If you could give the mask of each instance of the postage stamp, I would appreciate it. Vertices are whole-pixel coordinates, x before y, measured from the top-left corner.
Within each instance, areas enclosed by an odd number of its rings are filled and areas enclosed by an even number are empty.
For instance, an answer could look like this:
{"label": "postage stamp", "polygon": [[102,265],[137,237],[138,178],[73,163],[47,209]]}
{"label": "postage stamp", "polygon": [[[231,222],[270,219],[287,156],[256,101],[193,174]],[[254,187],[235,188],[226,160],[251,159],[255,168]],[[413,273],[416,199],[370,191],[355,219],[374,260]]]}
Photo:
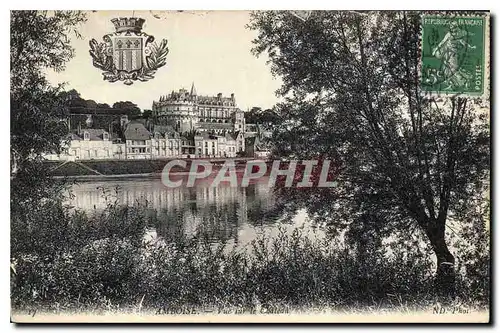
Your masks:
{"label": "postage stamp", "polygon": [[428,93],[449,94],[462,94],[472,96],[481,96],[485,90],[485,33],[487,21],[485,17],[445,16],[424,16],[422,20],[421,69],[421,90]]}

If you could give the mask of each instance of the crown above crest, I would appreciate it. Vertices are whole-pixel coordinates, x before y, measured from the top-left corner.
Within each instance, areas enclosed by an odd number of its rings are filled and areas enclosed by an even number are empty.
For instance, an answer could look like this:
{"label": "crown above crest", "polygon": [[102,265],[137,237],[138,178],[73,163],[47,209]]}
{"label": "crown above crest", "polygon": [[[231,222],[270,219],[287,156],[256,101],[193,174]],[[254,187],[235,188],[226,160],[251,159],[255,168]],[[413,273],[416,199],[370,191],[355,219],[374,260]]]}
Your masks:
{"label": "crown above crest", "polygon": [[116,32],[124,32],[129,31],[136,32],[140,32],[142,28],[145,21],[145,20],[141,18],[129,17],[131,18],[119,17],[121,18],[116,18],[111,20],[111,21],[115,26]]}

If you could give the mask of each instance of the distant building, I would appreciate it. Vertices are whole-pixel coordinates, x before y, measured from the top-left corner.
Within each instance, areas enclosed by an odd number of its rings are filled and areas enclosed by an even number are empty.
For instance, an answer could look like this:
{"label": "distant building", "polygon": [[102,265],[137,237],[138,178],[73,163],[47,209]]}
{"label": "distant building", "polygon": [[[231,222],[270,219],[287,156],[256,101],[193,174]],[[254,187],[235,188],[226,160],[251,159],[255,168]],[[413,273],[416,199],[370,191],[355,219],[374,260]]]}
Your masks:
{"label": "distant building", "polygon": [[227,132],[224,136],[205,133],[200,133],[194,137],[196,151],[195,149],[195,157],[229,158],[236,157],[237,151],[237,146],[236,141],[234,136],[228,133]]}
{"label": "distant building", "polygon": [[49,154],[45,157],[50,160],[80,160],[103,159],[121,158],[120,151],[118,151],[124,147],[114,145],[110,133],[102,129],[86,129],[78,133],[71,133],[68,137],[68,144],[63,147],[62,153],[58,155],[54,154]]}
{"label": "distant building", "polygon": [[237,153],[244,152],[245,150],[246,145],[245,141],[244,132],[242,131],[237,131],[232,134],[232,136],[234,139],[236,143],[236,147]]}
{"label": "distant building", "polygon": [[225,138],[225,148],[226,156],[224,157],[230,157],[228,158],[235,157],[236,157],[237,151],[237,145],[236,140],[234,136],[228,133],[226,133]]}
{"label": "distant building", "polygon": [[217,157],[219,149],[218,145],[219,143],[217,136],[206,133],[200,133],[194,137],[195,144],[196,150],[196,157]]}
{"label": "distant building", "polygon": [[119,110],[96,109],[88,112],[70,115],[68,123],[71,134],[63,151],[60,155],[51,154],[45,155],[47,159],[60,160],[125,159],[199,158],[233,158],[242,155],[260,157],[269,155],[269,146],[263,142],[272,132],[263,130],[259,124],[246,124],[244,112],[237,107],[234,94],[226,98],[220,93],[215,96],[199,96],[193,83],[190,92],[183,88],[176,92],[172,91],[169,95],[161,96],[159,100],[154,102],[151,117],[135,117],[133,121]]}
{"label": "distant building", "polygon": [[127,159],[150,159],[152,156],[152,147],[151,134],[142,123],[134,121],[130,121],[126,126],[124,133],[124,137],[126,144],[126,153]]}
{"label": "distant building", "polygon": [[245,154],[247,157],[264,158],[269,157],[271,153],[271,149],[270,145],[266,139],[262,139],[258,136],[253,136],[245,138]]}
{"label": "distant building", "polygon": [[152,113],[155,122],[159,124],[170,125],[180,132],[185,132],[195,130],[202,132],[211,132],[219,134],[225,134],[226,132],[239,130],[244,131],[245,129],[244,112],[237,108],[234,93],[227,97],[223,97],[221,92],[215,96],[204,96],[198,95],[193,82],[191,90],[181,89],[177,92],[172,91],[171,93],[160,97],[158,101],[154,101],[152,107]]}
{"label": "distant building", "polygon": [[170,157],[181,156],[182,152],[182,142],[180,134],[172,130],[164,130],[160,128],[155,128],[151,139],[152,145],[152,158],[166,158]]}

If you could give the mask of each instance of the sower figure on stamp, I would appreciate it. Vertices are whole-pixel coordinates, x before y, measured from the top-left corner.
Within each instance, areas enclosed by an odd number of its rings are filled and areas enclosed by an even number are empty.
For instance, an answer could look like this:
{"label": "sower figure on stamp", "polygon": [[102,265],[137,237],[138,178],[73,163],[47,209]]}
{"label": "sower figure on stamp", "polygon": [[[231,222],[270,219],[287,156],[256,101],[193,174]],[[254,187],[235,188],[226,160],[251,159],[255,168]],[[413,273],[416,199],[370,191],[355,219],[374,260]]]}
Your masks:
{"label": "sower figure on stamp", "polygon": [[472,34],[464,29],[460,28],[456,21],[451,21],[450,24],[449,30],[432,52],[432,56],[442,60],[442,68],[445,80],[442,82],[449,85],[443,89],[446,90],[454,90],[454,88],[463,87],[468,87],[468,82],[470,78],[470,74],[465,71],[461,68],[460,57],[467,49],[474,49],[477,47],[468,43],[468,37]]}

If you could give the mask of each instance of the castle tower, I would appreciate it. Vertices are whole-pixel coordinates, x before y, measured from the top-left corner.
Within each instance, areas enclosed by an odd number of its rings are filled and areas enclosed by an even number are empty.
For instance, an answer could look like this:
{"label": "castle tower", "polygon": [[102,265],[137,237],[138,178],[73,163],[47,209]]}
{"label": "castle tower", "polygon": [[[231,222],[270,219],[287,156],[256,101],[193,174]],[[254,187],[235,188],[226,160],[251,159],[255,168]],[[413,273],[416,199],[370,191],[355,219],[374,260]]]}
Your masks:
{"label": "castle tower", "polygon": [[190,93],[191,96],[197,96],[197,92],[193,81]]}
{"label": "castle tower", "polygon": [[237,109],[234,113],[233,118],[234,116],[234,129],[235,133],[237,131],[246,132],[245,114],[243,110]]}

